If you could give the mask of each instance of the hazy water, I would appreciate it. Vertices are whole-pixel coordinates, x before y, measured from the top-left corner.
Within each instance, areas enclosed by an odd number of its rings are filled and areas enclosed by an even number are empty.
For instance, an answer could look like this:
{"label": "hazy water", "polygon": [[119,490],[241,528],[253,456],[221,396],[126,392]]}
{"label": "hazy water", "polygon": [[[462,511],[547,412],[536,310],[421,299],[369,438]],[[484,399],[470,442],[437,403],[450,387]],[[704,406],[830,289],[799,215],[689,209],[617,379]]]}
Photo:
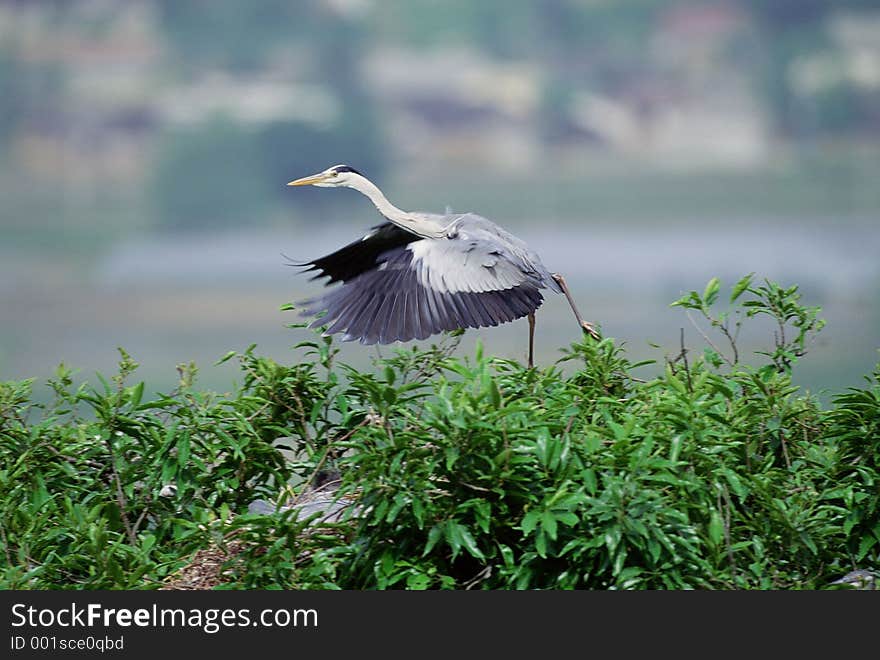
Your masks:
{"label": "hazy water", "polygon": [[[238,376],[234,365],[212,366],[221,355],[257,343],[261,352],[286,362],[296,359],[289,347],[309,334],[284,327],[297,316],[277,310],[281,304],[311,295],[319,285],[285,265],[283,253],[299,259],[322,255],[357,237],[360,228],[333,226],[304,231],[143,240],[118,244],[76,276],[35,261],[36,255],[6,253],[0,261],[0,379],[45,378],[60,361],[81,369],[81,376],[112,372],[117,356],[115,346],[122,346],[143,364],[140,374],[155,389],[170,389],[176,379],[175,364],[196,359],[205,386],[227,390]],[[727,286],[749,271],[788,284],[801,284],[805,304],[822,305],[828,325],[797,372],[798,381],[814,389],[857,386],[877,361],[880,335],[880,225],[777,226],[733,221],[709,231],[686,228],[540,227],[513,229],[536,249],[550,269],[564,273],[586,318],[602,325],[604,334],[625,341],[633,359],[656,358],[676,352],[682,326],[689,346],[698,349],[704,344],[682,312],[667,305],[689,289],[701,289],[709,278],[718,275]],[[551,295],[538,314],[537,361],[547,365],[559,357],[558,349],[577,338],[578,330],[563,297]],[[527,325],[520,321],[499,327],[469,332],[461,350],[469,351],[478,337],[492,354],[525,359]],[[342,359],[365,366],[378,349],[346,343]],[[750,350],[773,340],[770,332],[744,333],[743,348]]]}

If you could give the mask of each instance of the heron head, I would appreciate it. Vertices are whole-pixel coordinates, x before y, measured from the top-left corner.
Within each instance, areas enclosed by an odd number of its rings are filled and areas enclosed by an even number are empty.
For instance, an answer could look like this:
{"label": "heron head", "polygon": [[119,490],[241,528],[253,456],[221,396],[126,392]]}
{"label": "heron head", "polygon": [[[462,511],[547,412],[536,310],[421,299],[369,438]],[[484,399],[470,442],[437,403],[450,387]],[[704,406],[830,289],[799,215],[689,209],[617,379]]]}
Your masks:
{"label": "heron head", "polygon": [[298,179],[290,182],[286,185],[293,186],[313,185],[320,187],[334,187],[351,186],[355,176],[364,176],[352,167],[344,165],[336,165],[316,174]]}
{"label": "heron head", "polygon": [[841,578],[830,583],[832,585],[847,585],[859,590],[875,590],[877,585],[877,577],[873,572],[862,569],[857,569],[847,574]]}

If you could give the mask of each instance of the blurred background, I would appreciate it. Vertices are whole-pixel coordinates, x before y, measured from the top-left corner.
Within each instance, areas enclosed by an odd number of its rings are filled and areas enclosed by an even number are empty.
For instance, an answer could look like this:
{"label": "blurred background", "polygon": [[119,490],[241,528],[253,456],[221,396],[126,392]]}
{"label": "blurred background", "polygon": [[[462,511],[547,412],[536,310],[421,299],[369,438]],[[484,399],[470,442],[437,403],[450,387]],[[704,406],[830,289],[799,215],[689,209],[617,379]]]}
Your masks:
{"label": "blurred background", "polygon": [[[46,378],[62,360],[88,378],[113,371],[120,345],[142,364],[140,374],[153,390],[169,390],[177,382],[176,363],[196,360],[204,387],[228,390],[237,376],[236,365],[213,366],[224,353],[258,343],[258,350],[286,363],[296,358],[289,348],[309,334],[284,327],[297,316],[278,307],[314,294],[319,286],[285,265],[285,257],[313,259],[357,238],[379,219],[369,202],[351,190],[289,189],[285,182],[343,162],[360,169],[402,209],[476,211],[531,242],[549,268],[565,274],[586,317],[623,342],[635,360],[676,354],[682,327],[689,346],[701,347],[700,335],[670,302],[718,275],[728,286],[747,272],[801,286],[806,304],[822,306],[829,325],[796,373],[796,381],[816,391],[859,385],[877,361],[880,329],[880,13],[877,0],[544,0],[540,2],[448,0],[190,0],[0,0],[0,379]],[[579,334],[562,297],[551,296],[538,315],[538,362],[547,365]],[[527,330],[525,321],[466,335],[465,350],[479,337],[492,354],[525,359]],[[342,359],[365,366],[378,349],[346,343]]]}

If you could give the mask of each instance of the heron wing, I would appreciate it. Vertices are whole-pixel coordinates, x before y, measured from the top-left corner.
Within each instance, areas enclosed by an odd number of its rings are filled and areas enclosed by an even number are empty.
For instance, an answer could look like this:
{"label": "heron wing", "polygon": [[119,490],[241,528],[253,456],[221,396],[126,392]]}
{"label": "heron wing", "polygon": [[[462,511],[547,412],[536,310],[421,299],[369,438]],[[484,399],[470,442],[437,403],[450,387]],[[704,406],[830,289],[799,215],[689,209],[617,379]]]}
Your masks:
{"label": "heron wing", "polygon": [[407,248],[413,255],[412,266],[417,272],[422,285],[441,292],[471,292],[475,293],[506,290],[531,282],[535,286],[541,287],[539,275],[530,265],[500,242],[459,234],[455,239],[435,240],[421,240],[408,244]]}
{"label": "heron wing", "polygon": [[311,262],[296,265],[307,266],[306,271],[319,271],[311,280],[328,277],[327,285],[340,281],[346,282],[369,270],[375,268],[379,262],[379,256],[392,249],[406,245],[411,242],[419,240],[420,237],[388,222],[372,227],[370,232],[361,239],[354,241],[334,252]]}
{"label": "heron wing", "polygon": [[[542,304],[541,283],[508,259],[488,242],[468,241],[456,248],[447,245],[457,241],[424,239],[397,246],[377,256],[378,266],[361,272],[321,298],[304,302],[306,315],[327,312],[312,323],[312,327],[326,324],[328,334],[343,333],[343,339],[369,344],[422,339],[445,330],[493,326],[528,315]],[[318,267],[334,277],[323,265]]]}

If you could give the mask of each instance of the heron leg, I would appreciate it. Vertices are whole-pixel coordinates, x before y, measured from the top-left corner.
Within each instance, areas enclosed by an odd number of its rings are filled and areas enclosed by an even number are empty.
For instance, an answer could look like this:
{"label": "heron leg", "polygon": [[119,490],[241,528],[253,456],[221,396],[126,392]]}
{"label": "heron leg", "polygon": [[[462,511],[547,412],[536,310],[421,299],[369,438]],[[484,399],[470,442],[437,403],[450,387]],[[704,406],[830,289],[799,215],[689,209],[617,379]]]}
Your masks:
{"label": "heron leg", "polygon": [[534,367],[534,344],[535,322],[535,313],[528,313],[529,333],[529,341],[528,364],[528,368],[531,369]]}
{"label": "heron leg", "polygon": [[578,310],[563,275],[555,272],[552,276],[562,290],[579,324],[583,331],[587,333],[596,340],[600,340],[600,335],[591,323],[584,321]]}

